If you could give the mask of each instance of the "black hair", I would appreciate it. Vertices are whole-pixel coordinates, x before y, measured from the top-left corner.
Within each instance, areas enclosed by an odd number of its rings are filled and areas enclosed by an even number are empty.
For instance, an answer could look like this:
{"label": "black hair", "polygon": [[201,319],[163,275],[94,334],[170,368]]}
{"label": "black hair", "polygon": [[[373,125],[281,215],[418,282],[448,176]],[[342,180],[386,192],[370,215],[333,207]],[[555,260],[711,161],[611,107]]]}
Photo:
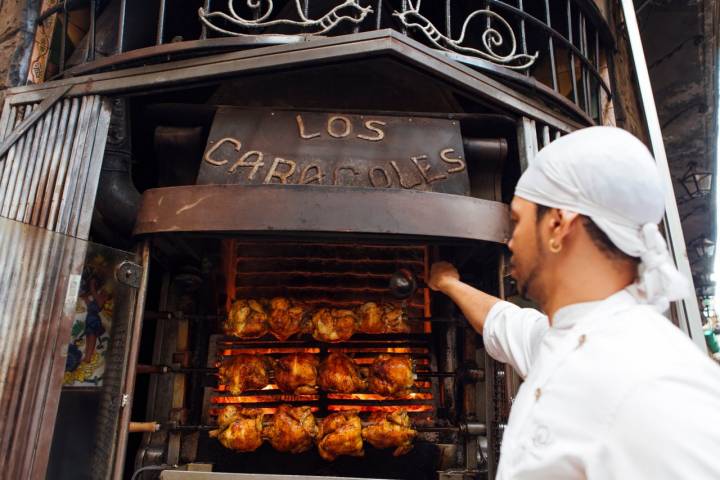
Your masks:
{"label": "black hair", "polygon": [[[582,222],[585,229],[593,242],[606,256],[612,260],[632,262],[636,264],[640,262],[640,259],[626,254],[616,246],[613,243],[607,235],[587,216],[581,215]],[[537,204],[536,216],[537,222],[540,222],[545,215],[551,210],[551,207]]]}

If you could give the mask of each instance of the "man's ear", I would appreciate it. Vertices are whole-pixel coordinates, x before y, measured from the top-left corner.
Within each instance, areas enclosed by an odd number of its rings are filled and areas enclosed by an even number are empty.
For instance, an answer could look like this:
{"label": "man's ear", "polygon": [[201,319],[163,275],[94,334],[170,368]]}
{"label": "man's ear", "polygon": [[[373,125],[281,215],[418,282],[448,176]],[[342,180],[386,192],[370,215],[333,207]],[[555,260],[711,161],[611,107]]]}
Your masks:
{"label": "man's ear", "polygon": [[574,230],[579,224],[579,213],[571,212],[566,210],[553,208],[550,213],[551,219],[551,236],[562,242],[564,238]]}

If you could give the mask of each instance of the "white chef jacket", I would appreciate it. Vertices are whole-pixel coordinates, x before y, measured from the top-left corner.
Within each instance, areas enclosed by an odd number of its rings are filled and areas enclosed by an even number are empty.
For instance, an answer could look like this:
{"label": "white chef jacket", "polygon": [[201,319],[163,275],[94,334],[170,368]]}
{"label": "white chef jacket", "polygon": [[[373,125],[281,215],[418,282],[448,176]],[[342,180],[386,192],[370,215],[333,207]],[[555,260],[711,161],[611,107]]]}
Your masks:
{"label": "white chef jacket", "polygon": [[499,302],[489,312],[483,331],[484,343],[489,354],[498,361],[511,364],[524,380],[511,409],[509,421],[504,433],[497,479],[530,480],[592,479],[720,480],[720,367],[700,351],[684,334],[650,306],[641,305],[628,290],[623,290],[602,301],[571,305],[558,310],[550,327],[547,317],[532,309],[522,309],[507,302]]}

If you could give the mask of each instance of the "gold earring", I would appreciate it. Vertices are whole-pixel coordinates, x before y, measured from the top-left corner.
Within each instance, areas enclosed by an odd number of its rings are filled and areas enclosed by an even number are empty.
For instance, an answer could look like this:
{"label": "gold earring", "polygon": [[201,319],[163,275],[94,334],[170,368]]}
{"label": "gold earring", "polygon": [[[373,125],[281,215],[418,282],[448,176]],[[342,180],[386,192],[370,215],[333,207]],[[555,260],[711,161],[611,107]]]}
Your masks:
{"label": "gold earring", "polygon": [[562,250],[562,246],[556,239],[552,238],[551,238],[549,242],[549,248],[552,253],[558,253]]}

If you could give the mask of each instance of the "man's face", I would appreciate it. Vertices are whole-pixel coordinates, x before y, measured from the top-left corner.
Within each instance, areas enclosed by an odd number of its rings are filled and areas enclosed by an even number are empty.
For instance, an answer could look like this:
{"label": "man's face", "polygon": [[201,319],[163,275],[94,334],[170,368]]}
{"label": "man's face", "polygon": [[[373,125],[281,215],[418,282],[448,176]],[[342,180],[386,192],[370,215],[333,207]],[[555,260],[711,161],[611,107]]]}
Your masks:
{"label": "man's face", "polygon": [[511,274],[516,281],[520,293],[523,297],[539,301],[542,297],[542,290],[540,276],[543,270],[542,266],[546,257],[544,250],[541,248],[542,242],[537,216],[537,208],[535,204],[515,196],[511,204],[511,218],[513,225],[512,237],[508,245],[512,254],[511,263]]}

